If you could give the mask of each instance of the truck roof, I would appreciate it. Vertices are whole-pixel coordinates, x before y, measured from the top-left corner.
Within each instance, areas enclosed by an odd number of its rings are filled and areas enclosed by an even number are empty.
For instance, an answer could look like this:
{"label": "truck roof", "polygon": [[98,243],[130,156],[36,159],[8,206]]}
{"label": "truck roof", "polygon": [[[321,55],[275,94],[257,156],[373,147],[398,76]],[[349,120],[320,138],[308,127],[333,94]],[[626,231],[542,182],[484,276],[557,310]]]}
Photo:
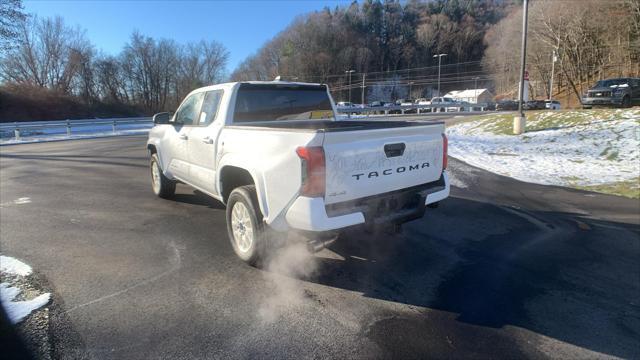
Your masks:
{"label": "truck roof", "polygon": [[195,89],[190,92],[187,96],[196,93],[206,91],[217,90],[224,89],[222,90],[231,89],[238,84],[247,84],[258,85],[262,84],[267,85],[271,85],[276,84],[281,85],[304,86],[321,86],[325,84],[315,83],[296,82],[282,81],[276,80],[278,81],[253,81],[231,82],[223,83],[211,85]]}

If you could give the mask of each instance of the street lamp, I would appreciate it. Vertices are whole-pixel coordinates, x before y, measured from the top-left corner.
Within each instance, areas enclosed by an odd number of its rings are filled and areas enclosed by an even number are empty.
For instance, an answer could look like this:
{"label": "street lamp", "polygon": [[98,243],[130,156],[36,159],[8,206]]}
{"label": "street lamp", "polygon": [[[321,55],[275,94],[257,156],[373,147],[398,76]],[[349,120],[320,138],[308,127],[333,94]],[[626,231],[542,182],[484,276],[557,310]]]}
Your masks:
{"label": "street lamp", "polygon": [[344,72],[348,74],[348,76],[349,82],[348,80],[349,86],[349,101],[351,104],[351,74],[355,72],[355,70],[349,70]]}
{"label": "street lamp", "polygon": [[438,58],[438,87],[437,96],[440,96],[440,84],[441,66],[441,59],[442,57],[448,55],[445,53],[441,53],[443,54],[438,54],[433,56],[433,58]]}
{"label": "street lamp", "polygon": [[557,60],[557,53],[555,49],[552,52],[552,63],[551,76],[550,83],[549,98],[548,98],[551,102],[552,98],[553,84],[554,75],[554,71],[555,63]]}
{"label": "street lamp", "polygon": [[521,63],[520,76],[519,91],[518,112],[518,116],[514,118],[513,130],[516,135],[522,134],[525,130],[526,124],[526,119],[524,115],[523,108],[524,84],[525,76],[526,54],[527,31],[528,11],[528,0],[524,0],[523,5],[522,39],[521,50]]}

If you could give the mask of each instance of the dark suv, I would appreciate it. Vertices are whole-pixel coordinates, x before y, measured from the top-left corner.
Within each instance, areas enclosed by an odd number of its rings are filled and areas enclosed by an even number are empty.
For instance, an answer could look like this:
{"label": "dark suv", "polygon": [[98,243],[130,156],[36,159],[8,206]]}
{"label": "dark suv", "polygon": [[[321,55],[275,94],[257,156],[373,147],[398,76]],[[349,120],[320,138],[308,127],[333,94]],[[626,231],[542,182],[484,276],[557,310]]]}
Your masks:
{"label": "dark suv", "polygon": [[593,87],[588,90],[582,100],[583,108],[590,108],[596,105],[612,106],[629,107],[635,104],[640,104],[640,78],[616,78],[598,81]]}

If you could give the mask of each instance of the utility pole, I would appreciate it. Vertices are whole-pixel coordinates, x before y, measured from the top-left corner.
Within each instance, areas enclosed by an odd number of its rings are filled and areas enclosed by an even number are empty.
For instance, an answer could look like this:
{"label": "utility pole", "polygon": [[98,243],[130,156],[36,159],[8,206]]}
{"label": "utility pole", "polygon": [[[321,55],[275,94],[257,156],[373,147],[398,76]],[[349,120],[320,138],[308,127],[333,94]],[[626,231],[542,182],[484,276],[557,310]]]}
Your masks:
{"label": "utility pole", "polygon": [[477,86],[477,82],[479,78],[480,77],[474,77],[475,82],[474,89],[474,96],[476,105],[478,103],[477,90],[478,90]]}
{"label": "utility pole", "polygon": [[552,52],[552,61],[551,78],[550,83],[549,98],[547,99],[552,100],[553,85],[554,73],[555,62],[557,61],[557,54],[555,48]]}
{"label": "utility pole", "polygon": [[408,98],[411,99],[412,99],[412,86],[414,83],[415,82],[410,82],[408,83],[409,87],[409,91]]}
{"label": "utility pole", "polygon": [[349,81],[348,79],[349,85],[349,101],[351,104],[351,74],[355,72],[355,70],[349,70],[344,72],[348,74]]}
{"label": "utility pole", "polygon": [[441,64],[441,60],[442,56],[446,56],[448,54],[442,53],[444,54],[438,54],[433,56],[433,58],[438,58],[438,87],[437,96],[440,96],[440,86]]}
{"label": "utility pole", "polygon": [[521,65],[520,74],[519,91],[518,112],[518,116],[514,117],[513,132],[517,135],[524,133],[526,128],[526,119],[523,110],[524,83],[525,77],[526,54],[527,32],[528,10],[528,0],[523,0],[523,12],[522,33],[521,56]]}
{"label": "utility pole", "polygon": [[361,99],[361,103],[363,106],[367,106],[365,104],[365,83],[366,73],[363,73],[362,82]]}

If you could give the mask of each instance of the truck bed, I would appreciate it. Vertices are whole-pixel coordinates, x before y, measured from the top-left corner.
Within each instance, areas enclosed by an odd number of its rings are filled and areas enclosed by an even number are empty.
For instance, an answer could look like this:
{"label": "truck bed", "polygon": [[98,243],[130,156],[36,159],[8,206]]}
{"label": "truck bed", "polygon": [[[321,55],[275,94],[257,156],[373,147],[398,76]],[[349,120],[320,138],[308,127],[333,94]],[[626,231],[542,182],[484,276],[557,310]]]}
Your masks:
{"label": "truck bed", "polygon": [[245,128],[250,127],[254,129],[266,129],[301,130],[310,130],[326,132],[334,132],[363,130],[370,130],[388,128],[396,128],[431,125],[441,125],[445,122],[437,121],[430,122],[400,121],[354,120],[341,120],[337,121],[327,120],[314,120],[312,121],[276,121],[254,122],[244,124],[240,123],[232,125],[231,127]]}

